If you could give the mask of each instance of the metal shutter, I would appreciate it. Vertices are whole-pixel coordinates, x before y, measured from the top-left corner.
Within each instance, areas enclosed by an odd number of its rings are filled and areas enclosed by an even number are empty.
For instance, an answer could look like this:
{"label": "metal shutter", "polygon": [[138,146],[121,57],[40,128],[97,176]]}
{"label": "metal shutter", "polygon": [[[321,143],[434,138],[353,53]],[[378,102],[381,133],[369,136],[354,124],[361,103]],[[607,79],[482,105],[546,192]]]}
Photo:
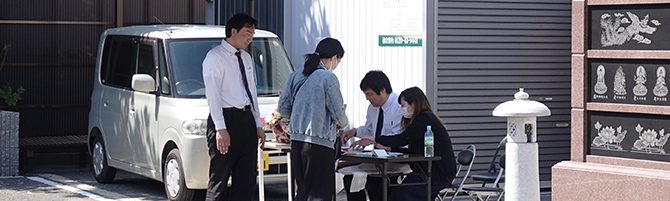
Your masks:
{"label": "metal shutter", "polygon": [[545,103],[551,110],[552,116],[538,118],[538,136],[540,160],[540,178],[542,187],[550,187],[551,167],[558,162],[570,159],[570,84],[571,0],[437,0],[436,57],[437,62],[434,93],[438,115],[444,120],[457,152],[472,143],[477,145],[476,171],[483,171],[487,168],[498,142],[506,134],[506,118],[492,117],[491,112],[500,103],[513,99],[513,95],[521,86],[531,95],[531,99]]}
{"label": "metal shutter", "polygon": [[238,12],[249,13],[249,3],[253,1],[253,16],[257,21],[256,28],[270,31],[276,34],[283,40],[283,32],[284,26],[283,22],[284,10],[284,0],[255,0],[237,1],[217,0],[218,4],[220,7],[220,19],[218,19],[221,25],[225,25],[228,19]]}

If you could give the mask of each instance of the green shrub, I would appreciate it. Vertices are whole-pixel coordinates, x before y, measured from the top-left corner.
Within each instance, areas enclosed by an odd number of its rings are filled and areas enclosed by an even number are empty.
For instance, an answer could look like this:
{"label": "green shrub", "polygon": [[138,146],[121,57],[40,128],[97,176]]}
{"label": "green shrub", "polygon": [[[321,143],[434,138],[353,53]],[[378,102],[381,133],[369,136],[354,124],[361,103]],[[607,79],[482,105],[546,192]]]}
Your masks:
{"label": "green shrub", "polygon": [[14,90],[13,90],[11,86],[7,85],[2,85],[4,86],[0,86],[0,98],[4,99],[4,104],[8,106],[16,106],[17,102],[21,100],[21,94],[25,92],[25,89],[21,86],[20,86]]}
{"label": "green shrub", "polygon": [[[0,85],[0,97],[3,101],[6,106],[16,106],[17,102],[21,100],[21,96],[25,91],[25,89],[21,86],[15,89],[11,89],[13,88],[9,85],[10,84]],[[2,49],[3,54],[2,59],[0,62],[0,71],[3,69],[7,54],[11,45],[9,45],[5,44]]]}

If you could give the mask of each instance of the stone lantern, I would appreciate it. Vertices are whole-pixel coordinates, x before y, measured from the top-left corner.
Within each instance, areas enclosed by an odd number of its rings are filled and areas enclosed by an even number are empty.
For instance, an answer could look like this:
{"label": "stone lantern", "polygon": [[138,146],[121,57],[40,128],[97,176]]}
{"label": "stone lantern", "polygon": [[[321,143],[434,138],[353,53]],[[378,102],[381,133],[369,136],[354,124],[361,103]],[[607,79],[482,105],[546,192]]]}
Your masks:
{"label": "stone lantern", "polygon": [[515,99],[498,105],[493,111],[493,116],[507,117],[507,132],[505,180],[505,200],[540,201],[539,174],[539,166],[537,136],[536,132],[537,128],[536,117],[541,116],[547,116],[551,115],[550,110],[542,103],[528,99],[529,96],[521,87],[518,92],[514,95]]}

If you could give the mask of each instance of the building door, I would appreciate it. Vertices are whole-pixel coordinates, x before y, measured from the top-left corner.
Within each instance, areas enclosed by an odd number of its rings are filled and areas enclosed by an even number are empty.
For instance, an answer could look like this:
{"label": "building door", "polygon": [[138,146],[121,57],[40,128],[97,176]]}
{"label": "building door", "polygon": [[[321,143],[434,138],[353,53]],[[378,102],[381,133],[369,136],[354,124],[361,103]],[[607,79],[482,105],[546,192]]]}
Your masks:
{"label": "building door", "polygon": [[437,66],[426,75],[431,77],[435,73],[435,97],[438,115],[445,121],[456,150],[464,148],[467,144],[474,143],[478,149],[475,170],[480,171],[485,170],[498,143],[506,132],[506,119],[492,116],[492,111],[498,104],[514,98],[513,94],[523,87],[530,97],[547,105],[551,110],[552,116],[538,118],[538,136],[540,160],[540,178],[542,187],[550,187],[551,167],[558,162],[570,158],[570,77],[571,23],[571,0],[471,0],[467,1],[451,0],[436,0],[436,26],[435,35],[437,50],[435,54]]}

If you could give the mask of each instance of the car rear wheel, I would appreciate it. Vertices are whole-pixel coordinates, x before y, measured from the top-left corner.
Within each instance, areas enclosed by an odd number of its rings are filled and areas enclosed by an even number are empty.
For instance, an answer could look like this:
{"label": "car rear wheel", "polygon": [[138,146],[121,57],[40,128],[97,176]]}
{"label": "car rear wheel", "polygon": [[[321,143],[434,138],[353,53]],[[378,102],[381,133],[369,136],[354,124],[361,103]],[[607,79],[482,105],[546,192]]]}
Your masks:
{"label": "car rear wheel", "polygon": [[172,149],[167,156],[163,166],[164,168],[163,180],[167,196],[169,200],[192,200],[195,190],[187,188],[185,184],[184,173],[180,153],[178,149]]}
{"label": "car rear wheel", "polygon": [[92,149],[92,155],[91,164],[92,172],[96,180],[100,183],[107,183],[112,182],[114,178],[116,173],[116,168],[108,166],[106,155],[107,156],[106,150],[101,136],[95,137],[94,143]]}

